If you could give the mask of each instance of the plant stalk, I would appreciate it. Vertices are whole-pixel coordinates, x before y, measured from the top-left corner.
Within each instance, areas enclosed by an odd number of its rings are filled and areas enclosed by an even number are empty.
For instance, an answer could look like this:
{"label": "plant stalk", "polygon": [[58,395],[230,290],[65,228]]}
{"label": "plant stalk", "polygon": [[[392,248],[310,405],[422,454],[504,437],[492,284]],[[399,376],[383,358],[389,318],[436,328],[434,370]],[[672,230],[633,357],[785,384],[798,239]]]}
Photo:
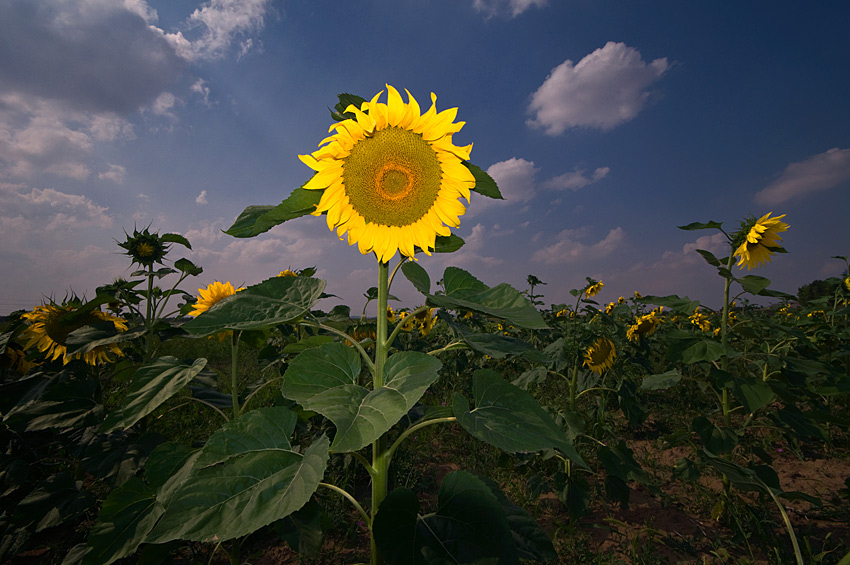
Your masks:
{"label": "plant stalk", "polygon": [[[390,458],[387,448],[385,435],[373,441],[372,450],[372,496],[370,529],[371,551],[371,565],[382,565],[383,561],[378,551],[372,525],[377,512],[387,494],[388,480],[388,470]],[[374,366],[373,375],[373,391],[384,386],[384,368],[387,357],[388,344],[387,339],[387,329],[388,321],[386,316],[389,290],[389,264],[379,261],[378,301],[377,312],[377,323]]]}

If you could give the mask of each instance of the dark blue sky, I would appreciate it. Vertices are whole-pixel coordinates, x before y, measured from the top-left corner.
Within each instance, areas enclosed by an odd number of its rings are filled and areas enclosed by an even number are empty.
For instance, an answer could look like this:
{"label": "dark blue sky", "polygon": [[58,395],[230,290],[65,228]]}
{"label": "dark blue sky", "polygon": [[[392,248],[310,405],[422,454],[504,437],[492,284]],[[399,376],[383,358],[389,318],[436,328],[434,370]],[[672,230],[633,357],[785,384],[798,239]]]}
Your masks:
{"label": "dark blue sky", "polygon": [[[87,292],[129,271],[114,241],[136,226],[187,234],[195,250],[187,255],[206,270],[188,290],[219,280],[251,285],[286,268],[317,266],[330,291],[359,311],[362,292],[376,281],[375,260],[338,241],[320,218],[303,217],[252,240],[236,240],[221,233],[248,204],[276,204],[311,175],[296,156],[314,151],[332,123],[327,109],[344,90],[370,98],[387,84],[410,91],[425,108],[436,92],[438,110],[458,106],[458,120],[468,122],[454,142],[474,145],[471,160],[499,180],[506,202],[474,197],[457,233],[468,242],[462,252],[419,261],[435,281],[449,264],[465,268],[490,285],[506,281],[524,290],[528,273],[543,279],[546,304],[572,301],[568,290],[583,285],[586,275],[605,282],[601,303],[632,293],[689,295],[711,306],[719,302],[722,285],[694,249],[725,253],[722,236],[676,230],[676,225],[715,219],[731,230],[747,215],[787,214],[786,250],[758,273],[772,279],[777,289],[794,293],[801,284],[840,273],[843,265],[831,255],[850,255],[847,221],[850,200],[850,45],[846,33],[850,7],[846,2],[638,3],[538,0],[415,0],[362,2],[237,0],[79,1],[11,0],[0,5],[0,299],[0,313],[37,304],[42,296]],[[402,279],[393,290],[411,307],[422,301]]]}

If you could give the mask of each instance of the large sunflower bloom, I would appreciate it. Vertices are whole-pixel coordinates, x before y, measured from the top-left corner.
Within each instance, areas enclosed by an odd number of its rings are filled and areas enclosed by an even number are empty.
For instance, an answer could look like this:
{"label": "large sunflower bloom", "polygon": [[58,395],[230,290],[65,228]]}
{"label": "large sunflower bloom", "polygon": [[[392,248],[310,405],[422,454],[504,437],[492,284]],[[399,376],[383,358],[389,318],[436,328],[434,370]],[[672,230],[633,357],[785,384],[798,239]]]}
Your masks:
{"label": "large sunflower bloom", "polygon": [[599,374],[613,365],[616,354],[614,343],[610,339],[604,338],[598,338],[591,346],[586,349],[585,354],[584,364],[592,371]]}
{"label": "large sunflower bloom", "polygon": [[788,229],[789,225],[780,221],[785,215],[771,218],[772,211],[757,220],[750,226],[745,239],[733,254],[740,259],[737,264],[742,269],[744,265],[749,270],[759,267],[770,261],[778,242],[783,240],[778,234]]}
{"label": "large sunflower bloom", "polygon": [[203,289],[198,289],[199,297],[192,311],[188,313],[191,316],[197,316],[206,311],[223,299],[236,293],[244,289],[244,287],[236,288],[229,282],[223,283],[215,281]]}
{"label": "large sunflower bloom", "polygon": [[112,322],[116,330],[124,333],[128,328],[125,320],[98,310],[93,310],[66,323],[62,317],[78,309],[80,305],[73,303],[60,305],[51,303],[40,306],[21,316],[31,323],[22,335],[27,341],[23,349],[28,349],[34,346],[52,360],[62,359],[64,365],[72,360],[82,358],[88,365],[95,365],[101,362],[111,362],[110,352],[118,357],[123,355],[117,344],[113,343],[99,346],[83,354],[67,355],[66,340],[71,332],[97,322]]}
{"label": "large sunflower bloom", "polygon": [[626,335],[629,341],[639,341],[641,337],[651,335],[656,330],[659,320],[658,320],[656,310],[653,310],[648,314],[637,317],[635,323],[628,328]]}
{"label": "large sunflower bloom", "polygon": [[604,286],[604,282],[598,281],[588,286],[585,292],[585,296],[588,298],[593,297],[600,293]]}
{"label": "large sunflower bloom", "polygon": [[314,215],[326,213],[328,226],[341,238],[346,233],[349,245],[356,243],[362,254],[374,252],[380,262],[387,262],[398,252],[413,259],[416,246],[428,254],[435,248],[436,236],[450,236],[450,227],[458,227],[466,208],[459,198],[469,199],[476,180],[463,162],[469,159],[472,145],[458,147],[453,144],[452,135],[460,130],[466,122],[455,122],[457,107],[437,113],[435,106],[436,96],[432,93],[432,107],[422,115],[416,100],[407,92],[409,102],[405,103],[397,90],[387,84],[387,103],[378,102],[381,92],[358,108],[350,104],[345,111],[356,117],[333,124],[329,129],[335,133],[321,142],[317,151],[299,158],[317,172],[303,188],[324,191]]}

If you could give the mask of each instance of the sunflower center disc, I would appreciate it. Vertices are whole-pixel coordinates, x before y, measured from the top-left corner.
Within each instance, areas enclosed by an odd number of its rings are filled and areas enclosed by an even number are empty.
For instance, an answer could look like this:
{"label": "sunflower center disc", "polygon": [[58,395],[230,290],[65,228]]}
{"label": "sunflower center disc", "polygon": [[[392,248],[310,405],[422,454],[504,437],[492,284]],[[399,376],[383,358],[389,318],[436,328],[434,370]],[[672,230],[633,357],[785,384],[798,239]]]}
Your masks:
{"label": "sunflower center disc", "polygon": [[343,162],[343,180],[346,194],[353,208],[368,222],[385,225],[402,226],[413,224],[427,214],[434,204],[441,186],[442,170],[435,150],[418,134],[400,127],[391,127],[377,131],[373,136],[357,142]]}

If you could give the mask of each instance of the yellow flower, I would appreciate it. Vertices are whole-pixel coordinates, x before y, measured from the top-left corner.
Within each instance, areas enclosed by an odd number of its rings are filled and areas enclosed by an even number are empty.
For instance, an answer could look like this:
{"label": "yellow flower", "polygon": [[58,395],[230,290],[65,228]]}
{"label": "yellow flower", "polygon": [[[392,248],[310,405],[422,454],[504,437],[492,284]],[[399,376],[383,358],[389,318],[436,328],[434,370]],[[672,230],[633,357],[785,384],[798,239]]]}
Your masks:
{"label": "yellow flower", "polygon": [[398,318],[394,310],[389,306],[387,306],[387,314],[386,312],[388,322],[391,323],[395,323],[398,319]]}
{"label": "yellow flower", "polygon": [[638,291],[634,291],[634,298],[637,299],[642,299],[643,297]]}
{"label": "yellow flower", "polygon": [[278,277],[296,277],[299,275],[298,274],[288,269],[285,270],[280,272],[277,276]]}
{"label": "yellow flower", "polygon": [[398,313],[398,318],[402,325],[402,331],[411,331],[414,329],[416,321],[415,316],[410,316],[410,312],[403,311]]}
{"label": "yellow flower", "polygon": [[62,318],[75,311],[82,305],[76,302],[61,304],[48,304],[36,307],[33,311],[22,315],[30,324],[21,335],[28,340],[23,349],[28,349],[34,346],[52,360],[62,358],[64,365],[72,360],[82,358],[88,365],[95,365],[101,362],[111,362],[110,353],[120,356],[124,356],[116,343],[98,346],[86,353],[68,356],[66,345],[66,339],[71,332],[97,322],[112,322],[116,330],[123,332],[128,329],[124,319],[96,310],[92,310],[69,321]]}
{"label": "yellow flower", "polygon": [[215,281],[203,289],[198,289],[199,297],[192,311],[188,313],[191,316],[197,316],[208,310],[223,299],[234,294],[239,291],[244,290],[244,287],[236,288],[229,282],[223,283]]}
{"label": "yellow flower", "polygon": [[615,302],[608,302],[610,303],[606,306],[605,311],[606,314],[610,314],[617,305]]}
{"label": "yellow flower", "polygon": [[659,321],[657,317],[657,310],[653,310],[648,314],[636,317],[636,322],[628,328],[626,335],[629,341],[638,341],[641,337],[651,335],[656,329]]}
{"label": "yellow flower", "polygon": [[588,298],[595,296],[599,293],[604,285],[601,281],[599,281],[592,284],[586,289],[585,296]]}
{"label": "yellow flower", "polygon": [[746,238],[735,251],[734,256],[740,258],[737,264],[741,269],[745,265],[748,270],[759,267],[770,261],[778,242],[783,240],[778,234],[788,229],[789,225],[780,221],[785,215],[770,218],[771,212],[754,221],[746,234]]}
{"label": "yellow flower", "polygon": [[413,259],[416,246],[429,254],[435,247],[436,236],[450,236],[450,227],[458,227],[466,208],[459,198],[469,199],[476,180],[463,162],[469,159],[472,146],[458,147],[453,144],[451,136],[463,127],[464,122],[454,123],[456,108],[437,113],[433,92],[431,109],[421,115],[418,102],[407,92],[409,101],[405,104],[397,90],[387,84],[387,103],[378,102],[381,92],[358,108],[350,104],[345,111],[356,116],[332,125],[329,131],[335,132],[320,143],[319,150],[299,158],[317,173],[304,185],[305,189],[324,191],[314,215],[327,214],[327,225],[341,237],[346,233],[349,245],[356,243],[361,254],[374,252],[379,261],[387,262],[398,252]]}
{"label": "yellow flower", "polygon": [[699,311],[699,306],[695,310],[694,314],[689,317],[689,319],[693,325],[699,327],[701,331],[706,332],[711,331],[711,325],[709,320],[707,316]]}
{"label": "yellow flower", "polygon": [[567,308],[559,310],[556,314],[556,317],[566,317],[570,315],[570,311]]}
{"label": "yellow flower", "polygon": [[622,304],[625,303],[625,300],[623,296],[620,296],[617,301],[618,304]]}
{"label": "yellow flower", "polygon": [[462,319],[469,319],[473,318],[474,314],[472,311],[467,311],[463,314]]}
{"label": "yellow flower", "polygon": [[[427,335],[431,332],[435,325],[437,321],[436,314],[437,308],[431,308],[420,314],[423,314],[425,315],[420,319],[420,331],[422,335]],[[418,319],[420,315],[417,315]]]}
{"label": "yellow flower", "polygon": [[844,284],[848,291],[850,291],[850,276],[849,276],[844,280]]}
{"label": "yellow flower", "polygon": [[599,338],[585,351],[584,355],[585,359],[583,364],[588,367],[591,371],[601,374],[606,369],[610,368],[613,364],[616,355],[614,343],[610,339],[604,338]]}

